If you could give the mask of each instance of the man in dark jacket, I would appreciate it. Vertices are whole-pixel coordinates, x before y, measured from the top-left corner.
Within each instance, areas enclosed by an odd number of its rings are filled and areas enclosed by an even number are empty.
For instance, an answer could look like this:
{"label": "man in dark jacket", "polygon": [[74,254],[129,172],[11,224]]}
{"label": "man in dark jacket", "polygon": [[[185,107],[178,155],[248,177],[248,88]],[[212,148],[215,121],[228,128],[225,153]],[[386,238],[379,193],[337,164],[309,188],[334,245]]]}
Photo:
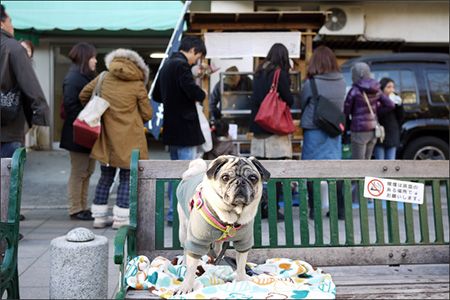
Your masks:
{"label": "man in dark jacket", "polygon": [[191,71],[191,67],[201,57],[206,54],[206,49],[203,42],[199,36],[187,36],[180,42],[180,51],[174,53],[161,69],[155,88],[153,95],[155,101],[164,103],[164,115],[162,144],[170,146],[171,157],[173,160],[184,159],[189,160],[195,158],[196,150],[196,146],[203,144],[205,140],[202,133],[195,104],[196,101],[202,102],[206,95],[205,91],[196,84]]}
{"label": "man in dark jacket", "polygon": [[[205,142],[200,125],[195,102],[202,102],[206,96],[206,92],[196,84],[191,71],[191,66],[206,53],[206,48],[202,39],[198,36],[185,36],[180,43],[179,51],[172,54],[170,58],[164,65],[160,71],[152,97],[155,101],[164,103],[164,109],[163,132],[162,143],[169,146],[171,160],[192,160],[196,158],[197,147]],[[171,187],[169,187],[169,195],[171,202],[168,218],[169,224],[172,220],[172,206]]]}
{"label": "man in dark jacket", "polygon": [[0,67],[1,81],[2,102],[5,95],[15,87],[17,87],[21,94],[20,99],[21,106],[19,115],[6,124],[1,124],[1,157],[11,157],[15,150],[20,147],[25,133],[25,120],[30,125],[49,126],[49,108],[44,95],[32,66],[31,61],[25,49],[19,42],[14,39],[14,29],[10,17],[5,10],[5,6],[1,5],[1,63]]}

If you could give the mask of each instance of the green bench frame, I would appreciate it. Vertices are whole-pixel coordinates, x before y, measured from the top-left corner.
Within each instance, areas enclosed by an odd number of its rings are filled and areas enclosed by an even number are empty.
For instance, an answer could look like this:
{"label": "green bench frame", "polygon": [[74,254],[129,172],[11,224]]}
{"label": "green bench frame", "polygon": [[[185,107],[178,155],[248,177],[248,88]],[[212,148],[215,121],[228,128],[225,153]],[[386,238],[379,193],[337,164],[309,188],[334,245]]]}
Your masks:
{"label": "green bench frame", "polygon": [[26,148],[19,148],[14,153],[12,158],[1,158],[1,165],[1,248],[2,257],[1,272],[1,295],[3,299],[5,291],[8,299],[19,299],[18,256],[19,228],[21,199],[24,164],[26,160]]}
{"label": "green bench frame", "polygon": [[[269,244],[262,243],[262,222],[259,213],[255,219],[254,246],[249,256],[249,260],[260,264],[270,257],[287,257],[306,261],[314,266],[355,266],[378,265],[429,264],[449,264],[449,242],[444,239],[444,222],[450,222],[448,218],[443,217],[442,204],[444,200],[449,208],[449,161],[388,161],[372,160],[368,161],[356,160],[330,161],[261,161],[272,175],[268,185],[268,199],[275,199],[275,182],[279,181],[283,182],[285,241],[281,244],[276,216],[276,201],[269,201],[269,215],[268,224]],[[125,298],[127,290],[124,281],[124,272],[128,261],[137,255],[144,255],[152,259],[159,255],[171,258],[182,253],[178,238],[178,220],[176,208],[174,212],[171,246],[164,246],[164,200],[167,187],[166,182],[172,182],[175,191],[183,171],[187,169],[189,161],[147,160],[139,160],[139,151],[134,149],[131,160],[130,205],[130,225],[119,229],[114,240],[114,262],[120,266],[120,274],[119,290],[115,298]],[[375,200],[373,222],[369,218],[368,200],[363,197],[364,176],[378,177],[426,183],[432,190],[431,199],[425,199],[418,212],[413,212],[413,204],[405,203],[403,214],[406,239],[401,241],[399,213],[396,202],[388,201],[385,214],[380,200]],[[343,180],[345,211],[345,220],[339,222],[337,214],[336,180]],[[313,181],[315,216],[312,228],[309,227],[306,181]],[[299,186],[299,217],[293,217],[291,182],[297,182]],[[330,214],[329,220],[323,216],[321,186],[324,181],[328,183],[329,210]],[[353,211],[351,185],[353,180],[359,183],[359,210],[355,217]],[[339,240],[339,226],[345,226],[345,242]],[[355,239],[355,226],[359,226],[360,242]],[[371,242],[371,226],[375,229],[376,240]],[[294,232],[299,232],[301,243],[295,243]],[[429,201],[433,203],[432,213],[426,208]],[[174,192],[173,207],[176,207],[177,201]],[[226,256],[233,256],[235,251],[229,251]],[[299,218],[299,223],[295,225],[294,218]],[[433,230],[434,235],[430,235],[430,225]],[[330,234],[325,241],[325,231]],[[441,193],[442,187],[446,192]]]}

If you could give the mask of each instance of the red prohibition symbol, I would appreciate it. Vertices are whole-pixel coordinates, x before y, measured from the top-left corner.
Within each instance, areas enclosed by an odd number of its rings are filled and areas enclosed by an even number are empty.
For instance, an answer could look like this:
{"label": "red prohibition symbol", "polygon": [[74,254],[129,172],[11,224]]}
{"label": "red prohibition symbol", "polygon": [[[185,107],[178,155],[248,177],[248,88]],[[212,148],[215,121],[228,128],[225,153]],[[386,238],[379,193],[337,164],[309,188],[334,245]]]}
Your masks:
{"label": "red prohibition symbol", "polygon": [[384,187],[383,183],[379,180],[378,179],[374,179],[370,181],[367,188],[368,188],[369,195],[370,194],[375,197],[377,197],[381,195],[384,191]]}

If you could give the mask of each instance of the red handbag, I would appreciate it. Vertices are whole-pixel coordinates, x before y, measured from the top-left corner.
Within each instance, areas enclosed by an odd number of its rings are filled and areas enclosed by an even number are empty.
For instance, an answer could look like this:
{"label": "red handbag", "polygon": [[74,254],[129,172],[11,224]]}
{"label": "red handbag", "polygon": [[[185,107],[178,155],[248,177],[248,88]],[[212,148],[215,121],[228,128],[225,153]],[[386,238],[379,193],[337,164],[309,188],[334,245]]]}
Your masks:
{"label": "red handbag", "polygon": [[80,145],[88,148],[92,148],[94,145],[100,134],[101,130],[101,125],[93,127],[91,127],[83,120],[81,120],[77,118],[74,122],[73,125],[74,129],[73,133],[74,135],[74,142]]}
{"label": "red handbag", "polygon": [[286,135],[295,132],[296,128],[293,122],[292,116],[289,108],[285,102],[278,98],[277,92],[277,88],[280,74],[281,70],[279,69],[275,71],[273,82],[270,90],[262,102],[255,118],[255,122],[265,130],[278,135]]}
{"label": "red handbag", "polygon": [[91,98],[73,123],[73,134],[74,142],[88,148],[92,148],[100,135],[101,129],[101,117],[110,104],[106,99],[101,98],[101,87],[104,79],[108,73],[107,71],[103,71],[99,76],[99,80],[92,93]]}

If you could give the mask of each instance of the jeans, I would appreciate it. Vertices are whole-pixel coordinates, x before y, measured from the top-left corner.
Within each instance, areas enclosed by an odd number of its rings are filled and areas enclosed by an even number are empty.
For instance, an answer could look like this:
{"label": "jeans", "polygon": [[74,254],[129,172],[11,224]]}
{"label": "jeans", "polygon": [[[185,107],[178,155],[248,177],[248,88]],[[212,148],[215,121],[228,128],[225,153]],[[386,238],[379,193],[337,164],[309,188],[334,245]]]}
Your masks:
{"label": "jeans", "polygon": [[395,160],[396,158],[396,150],[397,148],[395,146],[389,147],[381,145],[377,145],[374,149],[374,153],[375,159],[384,160]]}
{"label": "jeans", "polygon": [[1,154],[1,158],[12,158],[13,154],[15,151],[17,149],[21,147],[21,142],[2,142],[1,145],[1,151],[0,149]]}
{"label": "jeans", "polygon": [[341,136],[331,137],[322,130],[318,129],[304,129],[304,136],[302,153],[301,160],[313,160],[342,159],[342,153]]}
{"label": "jeans", "polygon": [[[171,160],[191,160],[195,159],[197,148],[197,146],[170,146],[170,156]],[[170,222],[174,221],[173,220],[173,201],[172,186],[172,182],[169,182],[168,187],[168,196],[170,200],[170,207],[168,212],[167,219]]]}

